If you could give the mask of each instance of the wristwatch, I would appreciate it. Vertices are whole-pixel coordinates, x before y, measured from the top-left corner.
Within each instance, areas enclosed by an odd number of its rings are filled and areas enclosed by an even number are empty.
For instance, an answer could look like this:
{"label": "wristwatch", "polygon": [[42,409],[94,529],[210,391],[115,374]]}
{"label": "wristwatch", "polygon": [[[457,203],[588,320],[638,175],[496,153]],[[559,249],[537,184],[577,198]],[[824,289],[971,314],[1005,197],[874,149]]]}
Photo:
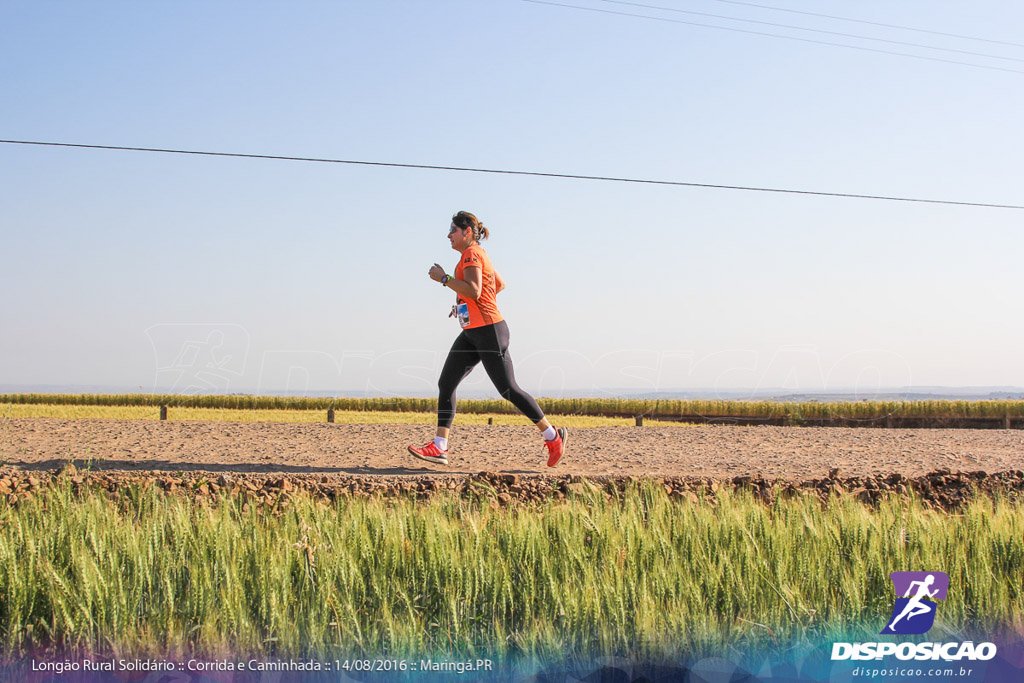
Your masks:
{"label": "wristwatch", "polygon": [[447,282],[451,279],[452,279],[450,275],[446,274],[441,278],[440,282],[442,286],[446,286]]}

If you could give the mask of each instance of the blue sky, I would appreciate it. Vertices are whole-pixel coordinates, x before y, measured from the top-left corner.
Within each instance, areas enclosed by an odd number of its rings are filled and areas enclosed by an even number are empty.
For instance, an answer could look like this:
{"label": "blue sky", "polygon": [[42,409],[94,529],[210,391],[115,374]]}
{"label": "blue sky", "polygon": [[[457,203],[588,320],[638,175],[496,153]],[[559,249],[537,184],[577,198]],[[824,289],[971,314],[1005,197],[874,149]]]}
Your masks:
{"label": "blue sky", "polygon": [[[458,327],[446,317],[452,298],[425,275],[435,261],[452,270],[456,260],[445,237],[452,212],[473,210],[494,232],[487,251],[509,285],[498,303],[509,322],[519,382],[535,395],[613,394],[623,386],[647,390],[781,387],[806,391],[919,385],[1024,385],[1019,305],[1023,211],[404,169],[0,145],[0,320],[0,384],[94,385],[215,391],[328,391],[429,394]],[[1024,205],[1019,113],[1024,107],[1024,74],[512,0],[487,2],[180,3],[4,3],[0,8],[0,138],[509,169]],[[591,0],[573,5],[838,42],[1024,71],[1024,48],[903,31],[706,0],[665,0],[649,4],[984,53],[997,59],[729,22]],[[771,0],[778,7],[1018,43],[1024,8],[1015,2],[861,2]],[[467,394],[489,390],[480,370],[466,382]]]}

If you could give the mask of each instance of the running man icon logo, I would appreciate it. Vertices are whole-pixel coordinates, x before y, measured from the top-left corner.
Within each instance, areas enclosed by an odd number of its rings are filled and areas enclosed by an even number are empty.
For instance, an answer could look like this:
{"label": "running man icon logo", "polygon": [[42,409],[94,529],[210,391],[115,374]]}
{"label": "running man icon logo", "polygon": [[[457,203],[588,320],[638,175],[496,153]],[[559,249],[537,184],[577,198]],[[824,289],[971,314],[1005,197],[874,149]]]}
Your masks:
{"label": "running man icon logo", "polygon": [[881,634],[917,635],[926,633],[933,625],[938,604],[933,600],[945,600],[947,595],[949,580],[948,574],[937,572],[894,572],[890,574],[897,596],[891,617],[887,626],[882,630]]}

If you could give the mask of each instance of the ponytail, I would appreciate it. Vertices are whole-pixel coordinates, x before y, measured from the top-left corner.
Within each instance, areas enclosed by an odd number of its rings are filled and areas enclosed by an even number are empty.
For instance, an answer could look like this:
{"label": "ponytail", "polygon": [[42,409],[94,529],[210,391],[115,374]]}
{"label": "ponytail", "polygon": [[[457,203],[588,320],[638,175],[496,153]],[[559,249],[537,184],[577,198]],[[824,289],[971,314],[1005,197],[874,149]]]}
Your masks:
{"label": "ponytail", "polygon": [[489,238],[489,231],[477,217],[471,213],[464,211],[459,211],[452,217],[452,221],[455,226],[461,229],[466,229],[468,228],[472,230],[473,237],[477,242]]}

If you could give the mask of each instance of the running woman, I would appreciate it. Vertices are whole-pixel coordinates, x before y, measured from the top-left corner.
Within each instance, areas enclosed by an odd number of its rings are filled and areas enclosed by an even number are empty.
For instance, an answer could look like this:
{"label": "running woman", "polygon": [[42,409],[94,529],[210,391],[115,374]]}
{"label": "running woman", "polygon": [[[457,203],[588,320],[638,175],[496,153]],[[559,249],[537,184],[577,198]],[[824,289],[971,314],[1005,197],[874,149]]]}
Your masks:
{"label": "running woman", "polygon": [[566,449],[567,432],[565,428],[553,428],[534,399],[516,384],[512,362],[508,353],[509,329],[496,305],[496,295],[506,286],[479,242],[489,237],[489,230],[471,213],[460,211],[453,216],[448,236],[452,248],[462,254],[452,276],[436,263],[427,271],[430,278],[456,293],[456,302],[449,317],[455,316],[463,329],[451,348],[439,378],[438,423],[435,439],[422,447],[409,447],[409,452],[420,460],[447,465],[448,437],[455,416],[456,390],[461,382],[480,362],[502,397],[511,402],[542,431],[548,451],[547,466],[556,466]]}
{"label": "running woman", "polygon": [[908,588],[908,593],[913,592],[917,585],[917,592],[909,599],[901,613],[887,626],[890,631],[894,631],[894,627],[899,620],[906,617],[908,621],[912,618],[916,616],[929,613],[933,609],[922,602],[924,598],[933,598],[939,592],[939,588],[932,592],[929,588],[935,582],[935,576],[929,573],[924,580],[911,582]]}

